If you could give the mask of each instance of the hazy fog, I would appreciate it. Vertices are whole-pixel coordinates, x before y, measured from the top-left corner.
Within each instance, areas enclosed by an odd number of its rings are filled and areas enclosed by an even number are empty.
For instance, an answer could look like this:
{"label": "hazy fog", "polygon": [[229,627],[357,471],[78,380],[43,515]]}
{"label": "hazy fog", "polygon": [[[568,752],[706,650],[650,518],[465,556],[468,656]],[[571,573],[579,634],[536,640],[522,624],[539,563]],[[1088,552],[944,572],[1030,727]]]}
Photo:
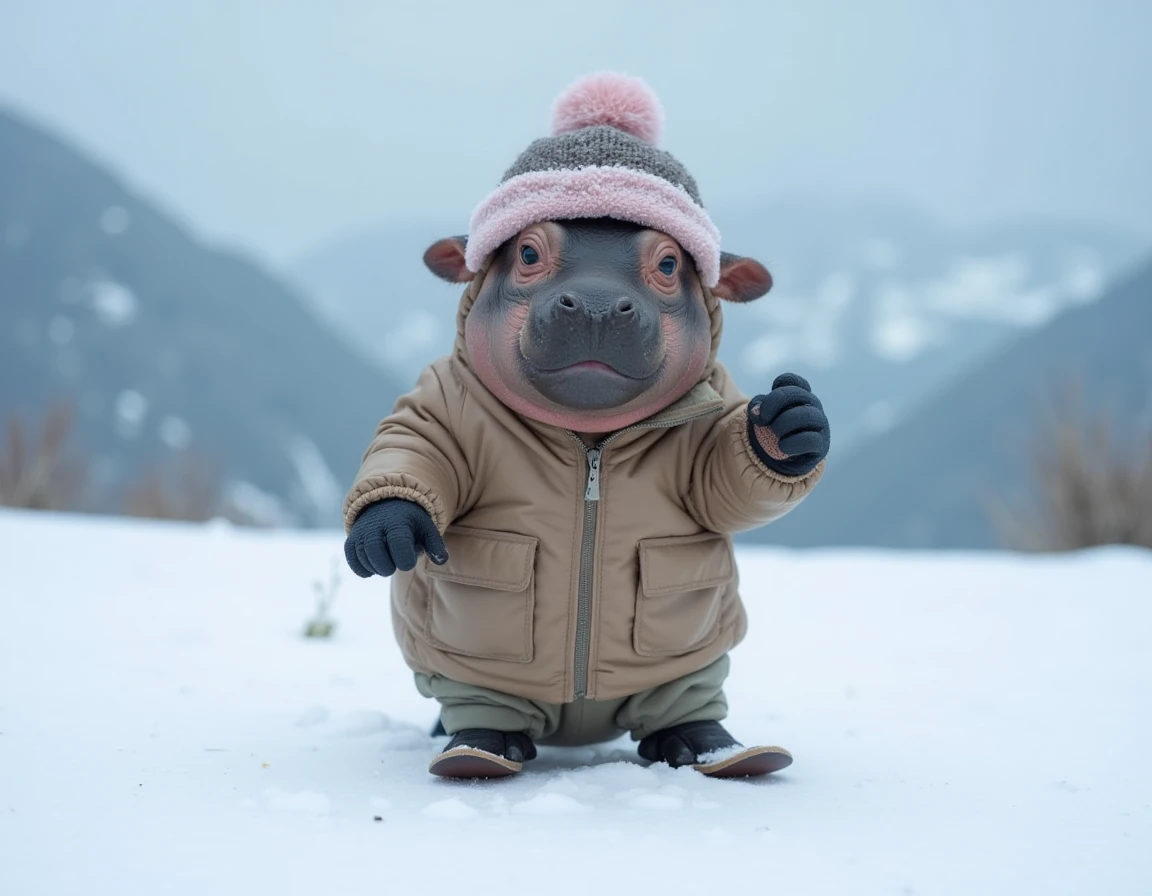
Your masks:
{"label": "hazy fog", "polygon": [[222,2],[179,0],[1,0],[0,5],[0,99],[77,139],[212,237],[236,240],[279,262],[331,237],[385,217],[432,215],[460,222],[531,138],[545,134],[551,98],[577,74],[607,66],[642,75],[657,88],[669,113],[665,144],[690,166],[711,205],[790,192],[862,195],[911,202],[960,221],[1003,215],[1070,215],[1152,234],[1152,4],[1140,1],[973,0],[969,2],[641,3],[595,0],[565,3]]}

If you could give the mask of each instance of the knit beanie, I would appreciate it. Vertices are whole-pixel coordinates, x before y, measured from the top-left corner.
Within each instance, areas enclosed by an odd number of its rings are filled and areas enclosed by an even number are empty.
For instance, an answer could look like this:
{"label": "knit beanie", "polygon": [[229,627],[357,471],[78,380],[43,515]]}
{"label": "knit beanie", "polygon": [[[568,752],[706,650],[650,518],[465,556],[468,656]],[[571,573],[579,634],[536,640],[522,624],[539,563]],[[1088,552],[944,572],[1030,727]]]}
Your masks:
{"label": "knit beanie", "polygon": [[664,115],[658,98],[642,80],[616,73],[596,73],[579,79],[555,100],[552,117],[552,136],[534,141],[505,173],[499,186],[477,206],[470,220],[465,262],[476,273],[490,253],[527,226],[550,220],[605,217],[628,221],[669,234],[692,256],[705,287],[716,286],[720,271],[720,234],[704,208],[695,181],[680,162],[658,146]]}

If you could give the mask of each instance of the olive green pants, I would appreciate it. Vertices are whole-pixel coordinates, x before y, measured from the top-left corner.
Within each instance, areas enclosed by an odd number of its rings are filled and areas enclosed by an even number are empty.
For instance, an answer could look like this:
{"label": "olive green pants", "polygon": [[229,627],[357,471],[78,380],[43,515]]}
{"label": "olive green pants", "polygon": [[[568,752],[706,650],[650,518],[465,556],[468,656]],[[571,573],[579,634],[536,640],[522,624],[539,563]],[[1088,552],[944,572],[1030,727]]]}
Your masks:
{"label": "olive green pants", "polygon": [[416,686],[421,694],[440,701],[442,725],[449,734],[470,728],[526,732],[534,741],[545,745],[576,746],[609,741],[628,731],[636,741],[662,729],[684,722],[723,719],[727,716],[727,703],[722,689],[729,670],[729,658],[724,656],[709,666],[683,677],[631,696],[601,701],[581,699],[565,704],[549,704],[451,680],[440,676],[416,673]]}

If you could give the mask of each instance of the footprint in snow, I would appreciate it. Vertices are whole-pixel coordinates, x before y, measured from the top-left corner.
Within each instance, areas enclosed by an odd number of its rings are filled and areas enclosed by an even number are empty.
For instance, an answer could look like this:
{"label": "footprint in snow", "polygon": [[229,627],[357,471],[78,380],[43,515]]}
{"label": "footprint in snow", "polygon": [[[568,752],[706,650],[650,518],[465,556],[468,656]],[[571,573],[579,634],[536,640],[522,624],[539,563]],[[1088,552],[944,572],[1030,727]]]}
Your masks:
{"label": "footprint in snow", "polygon": [[330,717],[330,713],[324,706],[314,706],[302,713],[297,720],[295,724],[299,727],[312,727],[326,722]]}
{"label": "footprint in snow", "polygon": [[428,737],[426,731],[408,723],[394,721],[382,712],[366,710],[347,713],[336,718],[326,728],[326,732],[336,737],[356,738],[361,737],[379,737],[382,748],[386,750],[428,749]]}
{"label": "footprint in snow", "polygon": [[439,819],[467,820],[475,817],[479,814],[477,810],[457,798],[450,798],[429,804],[422,811],[423,815]]}
{"label": "footprint in snow", "polygon": [[344,714],[333,721],[330,727],[331,733],[341,736],[352,737],[374,735],[392,728],[393,724],[387,716],[380,712],[367,710]]}
{"label": "footprint in snow", "polygon": [[567,795],[560,793],[551,792],[539,794],[529,799],[514,805],[511,810],[512,814],[525,815],[559,815],[581,813],[591,811],[591,807]]}
{"label": "footprint in snow", "polygon": [[569,774],[562,774],[549,781],[541,791],[543,793],[551,793],[574,797],[592,798],[597,797],[603,792],[604,787],[599,784],[589,782],[586,778],[590,776],[583,776],[578,780],[576,776]]}
{"label": "footprint in snow", "polygon": [[675,795],[663,793],[647,793],[632,798],[628,804],[634,808],[656,810],[671,810],[683,808],[684,800],[680,797]]}
{"label": "footprint in snow", "polygon": [[327,815],[332,807],[328,795],[308,790],[297,792],[290,792],[282,791],[276,788],[270,788],[264,792],[265,805],[270,809],[316,815]]}

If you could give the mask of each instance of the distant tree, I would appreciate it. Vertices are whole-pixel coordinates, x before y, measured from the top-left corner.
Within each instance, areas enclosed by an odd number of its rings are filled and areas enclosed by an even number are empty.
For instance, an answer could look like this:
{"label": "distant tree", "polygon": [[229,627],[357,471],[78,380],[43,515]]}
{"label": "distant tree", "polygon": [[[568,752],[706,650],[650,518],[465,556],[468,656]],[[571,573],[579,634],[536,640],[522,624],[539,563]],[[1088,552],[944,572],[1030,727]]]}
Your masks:
{"label": "distant tree", "polygon": [[46,510],[75,510],[81,507],[88,474],[87,465],[69,448],[76,413],[70,405],[59,405],[51,408],[44,414],[38,426],[17,413],[8,418],[0,448],[0,505],[22,508]]}
{"label": "distant tree", "polygon": [[222,478],[214,467],[203,458],[195,454],[181,453],[162,466],[144,470],[124,490],[123,513],[128,516],[155,519],[202,522],[217,518],[225,518],[237,523],[250,523],[223,496]]}
{"label": "distant tree", "polygon": [[1121,427],[1101,412],[1085,411],[1079,389],[1065,388],[1057,411],[1039,429],[1029,448],[1031,496],[1027,506],[1011,508],[1002,502],[990,505],[991,517],[1006,547],[1028,551],[1065,551],[1101,545],[1120,544],[1152,547],[1152,433],[1121,435]]}

